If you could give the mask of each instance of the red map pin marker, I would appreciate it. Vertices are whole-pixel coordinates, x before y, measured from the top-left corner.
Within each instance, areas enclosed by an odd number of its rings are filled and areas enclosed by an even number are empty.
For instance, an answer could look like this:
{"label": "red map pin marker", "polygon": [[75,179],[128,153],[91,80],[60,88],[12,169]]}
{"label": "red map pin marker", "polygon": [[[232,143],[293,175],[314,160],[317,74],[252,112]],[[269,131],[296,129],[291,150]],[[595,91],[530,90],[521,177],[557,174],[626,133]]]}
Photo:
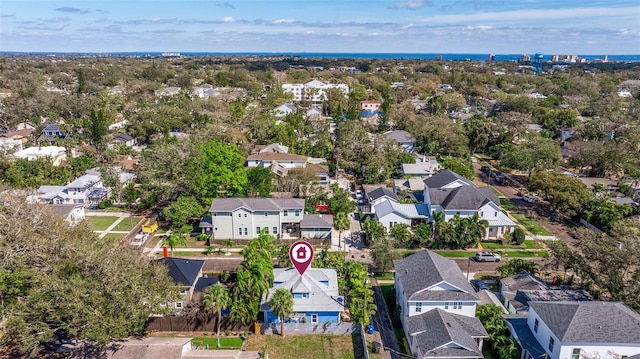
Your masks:
{"label": "red map pin marker", "polygon": [[308,243],[303,241],[297,241],[292,244],[289,251],[290,259],[293,265],[300,274],[302,276],[307,269],[310,265],[312,261],[313,257],[313,250],[312,246]]}

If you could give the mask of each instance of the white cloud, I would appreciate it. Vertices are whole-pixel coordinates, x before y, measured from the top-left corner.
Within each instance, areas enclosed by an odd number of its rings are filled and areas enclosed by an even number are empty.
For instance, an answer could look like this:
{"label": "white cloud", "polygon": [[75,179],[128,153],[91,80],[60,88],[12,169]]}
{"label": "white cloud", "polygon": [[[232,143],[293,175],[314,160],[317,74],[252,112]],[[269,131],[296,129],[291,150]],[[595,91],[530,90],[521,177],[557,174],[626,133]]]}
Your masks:
{"label": "white cloud", "polygon": [[224,23],[230,23],[235,21],[235,19],[234,18],[229,16],[230,17],[224,17],[220,20]]}
{"label": "white cloud", "polygon": [[497,22],[502,23],[506,21],[513,22],[525,22],[529,23],[539,21],[543,22],[551,20],[583,19],[590,17],[596,17],[600,18],[620,16],[628,16],[629,14],[638,13],[639,7],[602,8],[594,7],[587,7],[585,8],[543,9],[532,9],[496,12],[485,12],[462,14],[442,15],[425,18],[424,21],[440,24],[455,24],[479,22]]}
{"label": "white cloud", "polygon": [[274,24],[291,24],[295,22],[295,20],[291,19],[278,19],[273,21]]}
{"label": "white cloud", "polygon": [[408,0],[406,1],[399,1],[389,6],[389,8],[396,9],[401,9],[405,8],[410,9],[418,9],[423,7],[428,4],[428,3],[423,0]]}

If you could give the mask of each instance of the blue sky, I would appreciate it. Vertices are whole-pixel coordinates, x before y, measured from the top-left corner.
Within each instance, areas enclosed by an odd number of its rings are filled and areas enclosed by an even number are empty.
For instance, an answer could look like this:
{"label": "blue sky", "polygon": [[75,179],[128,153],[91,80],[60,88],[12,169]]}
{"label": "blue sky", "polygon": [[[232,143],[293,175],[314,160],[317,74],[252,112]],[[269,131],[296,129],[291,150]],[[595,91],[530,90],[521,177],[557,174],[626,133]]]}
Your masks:
{"label": "blue sky", "polygon": [[276,52],[495,53],[598,54],[640,54],[640,0],[416,0],[179,0],[108,0],[61,1],[47,0],[1,0],[0,5],[0,51],[92,52],[142,51],[211,52]]}

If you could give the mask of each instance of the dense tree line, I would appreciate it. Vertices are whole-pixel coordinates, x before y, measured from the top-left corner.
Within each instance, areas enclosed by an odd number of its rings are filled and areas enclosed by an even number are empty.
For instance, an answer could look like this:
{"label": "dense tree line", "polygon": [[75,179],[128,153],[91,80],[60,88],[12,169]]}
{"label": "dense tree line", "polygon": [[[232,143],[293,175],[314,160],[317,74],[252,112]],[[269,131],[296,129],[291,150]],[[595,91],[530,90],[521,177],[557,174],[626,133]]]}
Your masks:
{"label": "dense tree line", "polygon": [[141,257],[138,251],[128,245],[99,240],[87,223],[72,228],[62,219],[55,216],[48,207],[13,200],[0,210],[0,301],[2,305],[3,335],[0,339],[5,350],[12,351],[31,357],[42,357],[41,351],[56,340],[69,339],[102,345],[116,339],[143,334],[150,314],[164,312],[163,305],[177,298],[178,293],[166,273],[166,268]]}

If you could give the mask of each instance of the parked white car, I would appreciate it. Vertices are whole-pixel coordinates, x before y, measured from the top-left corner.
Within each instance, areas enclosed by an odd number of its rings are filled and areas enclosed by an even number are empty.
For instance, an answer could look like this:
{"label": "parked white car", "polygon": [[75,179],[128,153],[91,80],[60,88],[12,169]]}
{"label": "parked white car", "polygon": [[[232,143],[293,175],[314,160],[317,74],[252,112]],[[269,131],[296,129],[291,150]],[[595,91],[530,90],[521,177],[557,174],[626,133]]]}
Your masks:
{"label": "parked white car", "polygon": [[522,198],[525,202],[530,203],[535,203],[535,199],[532,196],[528,195],[524,195]]}

